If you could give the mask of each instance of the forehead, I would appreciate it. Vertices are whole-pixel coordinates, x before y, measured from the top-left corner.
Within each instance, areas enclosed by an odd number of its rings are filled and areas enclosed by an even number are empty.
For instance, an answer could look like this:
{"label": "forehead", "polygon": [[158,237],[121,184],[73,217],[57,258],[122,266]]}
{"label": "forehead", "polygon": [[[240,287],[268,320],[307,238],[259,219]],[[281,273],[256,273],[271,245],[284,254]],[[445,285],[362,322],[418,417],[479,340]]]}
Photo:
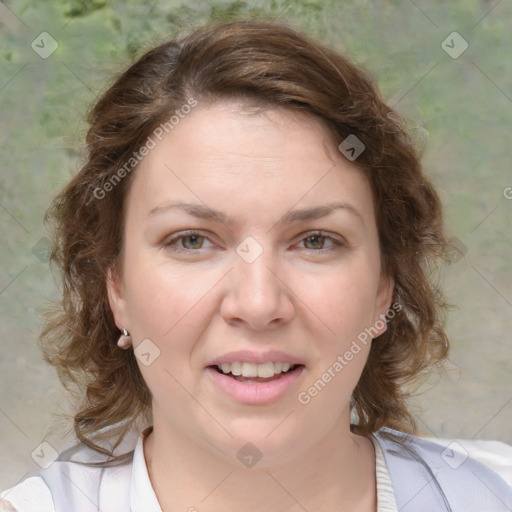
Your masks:
{"label": "forehead", "polygon": [[374,216],[370,187],[363,172],[345,159],[339,152],[332,134],[320,119],[302,112],[279,108],[261,108],[233,100],[218,102],[204,106],[200,104],[179,122],[146,156],[136,171],[130,195],[136,197],[135,207],[146,213],[166,202],[176,200],[201,203],[214,209],[228,211],[236,206],[239,212],[249,208],[260,213],[265,211],[336,202],[356,202],[363,214]]}

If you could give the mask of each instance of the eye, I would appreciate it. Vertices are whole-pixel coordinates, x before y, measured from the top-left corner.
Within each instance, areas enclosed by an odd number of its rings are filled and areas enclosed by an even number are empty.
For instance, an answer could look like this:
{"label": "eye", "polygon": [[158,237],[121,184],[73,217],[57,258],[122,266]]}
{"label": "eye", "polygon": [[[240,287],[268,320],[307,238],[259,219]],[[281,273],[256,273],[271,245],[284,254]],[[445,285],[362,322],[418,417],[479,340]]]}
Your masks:
{"label": "eye", "polygon": [[[305,242],[306,248],[308,250],[312,250],[317,252],[322,251],[327,251],[334,250],[344,245],[342,241],[335,238],[327,235],[321,231],[310,233],[309,235],[302,239],[300,243]],[[330,246],[326,248],[324,247],[327,240],[330,242]]]}
{"label": "eye", "polygon": [[210,239],[208,237],[196,231],[185,231],[187,232],[182,232],[171,238],[166,240],[163,245],[166,249],[179,252],[182,251],[187,251],[191,252],[196,251],[203,248],[203,242]]}
{"label": "eye", "polygon": [[[197,252],[201,249],[204,249],[204,241],[210,241],[209,237],[198,231],[191,230],[179,233],[168,239],[163,243],[164,249],[176,252]],[[310,233],[299,242],[305,244],[304,250],[316,252],[326,252],[338,249],[345,245],[341,240],[325,234],[324,232],[318,231]],[[328,241],[329,247],[324,247]]]}

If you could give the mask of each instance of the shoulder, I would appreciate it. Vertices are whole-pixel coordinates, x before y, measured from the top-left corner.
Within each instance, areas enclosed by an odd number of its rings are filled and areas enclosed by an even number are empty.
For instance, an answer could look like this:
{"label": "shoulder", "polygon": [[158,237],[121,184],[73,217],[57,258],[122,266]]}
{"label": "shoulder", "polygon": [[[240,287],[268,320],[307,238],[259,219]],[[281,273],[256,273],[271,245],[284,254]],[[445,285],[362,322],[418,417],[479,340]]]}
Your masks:
{"label": "shoulder", "polygon": [[494,440],[487,440],[435,438],[424,438],[427,440],[443,446],[447,454],[451,455],[450,450],[456,458],[462,462],[467,458],[479,461],[499,475],[508,485],[512,487],[512,446],[503,442]]}
{"label": "shoulder", "polygon": [[[384,427],[374,434],[382,447],[397,499],[397,505],[405,512],[411,510],[429,510],[423,506],[426,502],[440,510],[466,511],[464,512],[485,510],[494,511],[506,511],[512,509],[512,487],[495,471],[472,456],[474,452],[481,458],[489,452],[481,444],[478,450],[469,450],[471,442],[460,440],[441,440],[440,442],[408,434]],[[512,467],[512,458],[508,456],[508,462],[500,462],[502,468]],[[504,443],[497,443],[508,447]]]}
{"label": "shoulder", "polygon": [[[122,511],[127,504],[119,502],[119,496],[129,496],[129,490],[133,452],[129,452],[115,461],[108,462],[101,456],[89,448],[79,444],[60,454],[58,459],[45,469],[25,479],[21,482],[0,494],[0,511],[41,512],[55,512],[77,510],[82,512],[97,511],[100,504],[117,501]],[[127,491],[122,493],[122,487],[126,487]]]}

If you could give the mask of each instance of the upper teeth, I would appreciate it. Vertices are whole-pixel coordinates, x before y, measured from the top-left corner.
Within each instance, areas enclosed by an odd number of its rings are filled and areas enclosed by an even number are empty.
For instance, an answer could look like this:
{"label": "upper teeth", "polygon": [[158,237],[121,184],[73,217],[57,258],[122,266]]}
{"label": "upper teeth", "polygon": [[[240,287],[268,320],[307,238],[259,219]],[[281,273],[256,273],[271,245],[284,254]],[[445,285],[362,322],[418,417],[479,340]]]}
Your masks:
{"label": "upper teeth", "polygon": [[274,375],[282,372],[286,372],[290,369],[292,365],[286,362],[267,362],[262,364],[258,364],[245,362],[235,362],[231,363],[225,363],[217,367],[225,374],[231,373],[236,376],[251,377],[257,377],[268,378]]}

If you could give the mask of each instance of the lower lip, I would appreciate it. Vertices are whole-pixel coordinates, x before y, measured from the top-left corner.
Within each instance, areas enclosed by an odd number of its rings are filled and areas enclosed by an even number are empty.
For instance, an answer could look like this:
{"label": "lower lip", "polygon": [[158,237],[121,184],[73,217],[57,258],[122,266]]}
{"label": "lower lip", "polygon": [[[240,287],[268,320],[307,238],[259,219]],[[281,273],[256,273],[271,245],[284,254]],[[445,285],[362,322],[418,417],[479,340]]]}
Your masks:
{"label": "lower lip", "polygon": [[211,367],[206,368],[206,371],[221,390],[236,401],[244,404],[255,405],[267,404],[276,401],[292,389],[304,370],[305,366],[301,366],[294,371],[284,374],[272,381],[260,382],[242,382],[217,371]]}

